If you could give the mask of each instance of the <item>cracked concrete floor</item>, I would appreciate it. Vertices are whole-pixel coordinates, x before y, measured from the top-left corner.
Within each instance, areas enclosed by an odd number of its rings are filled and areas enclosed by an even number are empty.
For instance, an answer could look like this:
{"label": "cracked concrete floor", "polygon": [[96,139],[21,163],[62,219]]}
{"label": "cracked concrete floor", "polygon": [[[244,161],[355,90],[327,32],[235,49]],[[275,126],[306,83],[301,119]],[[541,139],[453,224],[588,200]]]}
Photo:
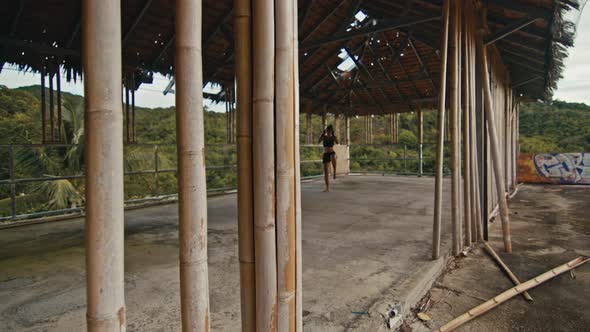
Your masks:
{"label": "cracked concrete floor", "polygon": [[[322,193],[323,186],[319,179],[302,185],[303,229],[303,268],[304,326],[306,331],[339,331],[351,329],[361,330],[362,320],[350,312],[367,310],[377,301],[394,300],[401,284],[420,277],[419,269],[430,264],[430,252],[434,179],[410,177],[351,176],[337,179],[330,193]],[[83,230],[83,218],[0,230],[0,331],[79,331],[85,329],[85,284]],[[180,331],[177,226],[177,206],[172,204],[126,211],[125,250],[125,279],[128,331]],[[236,194],[209,198],[208,212],[209,218],[209,271],[211,306],[211,328],[220,331],[238,331],[240,325],[239,302],[239,273],[237,250]],[[445,225],[449,225],[450,210],[445,209]]]}
{"label": "cracked concrete floor", "polygon": [[[509,201],[513,254],[502,253],[503,246],[500,219],[490,225],[490,244],[522,283],[579,256],[590,256],[590,186],[525,185],[520,187],[516,196]],[[460,327],[460,331],[590,331],[590,262],[573,270],[574,280],[570,273],[560,275],[529,291],[535,302],[527,302],[520,296],[514,298],[485,314]],[[481,249],[476,249],[466,257],[456,260],[457,266],[443,276],[427,296],[434,305],[426,311],[434,319],[425,324],[415,318],[407,322],[404,330],[425,331],[438,327],[474,307],[514,286],[509,279]]]}

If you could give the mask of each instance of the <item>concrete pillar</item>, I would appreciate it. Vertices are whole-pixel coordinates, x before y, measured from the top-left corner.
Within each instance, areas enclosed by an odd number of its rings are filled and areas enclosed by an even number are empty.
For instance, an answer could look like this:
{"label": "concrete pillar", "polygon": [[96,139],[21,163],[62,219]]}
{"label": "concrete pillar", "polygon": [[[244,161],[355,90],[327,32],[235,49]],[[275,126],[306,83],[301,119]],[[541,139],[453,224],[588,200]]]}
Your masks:
{"label": "concrete pillar", "polygon": [[177,140],[179,207],[180,286],[182,331],[207,331],[209,327],[209,301],[207,251],[207,209],[204,132],[204,121],[202,91],[202,64],[201,41],[202,5],[201,0],[176,0],[175,41],[176,120]]}
{"label": "concrete pillar", "polygon": [[84,0],[82,4],[83,26],[82,50],[84,75],[85,107],[86,221],[85,231],[87,288],[87,309],[86,318],[88,331],[125,331],[124,272],[123,159],[123,128],[121,83],[122,79],[121,42],[121,1]]}

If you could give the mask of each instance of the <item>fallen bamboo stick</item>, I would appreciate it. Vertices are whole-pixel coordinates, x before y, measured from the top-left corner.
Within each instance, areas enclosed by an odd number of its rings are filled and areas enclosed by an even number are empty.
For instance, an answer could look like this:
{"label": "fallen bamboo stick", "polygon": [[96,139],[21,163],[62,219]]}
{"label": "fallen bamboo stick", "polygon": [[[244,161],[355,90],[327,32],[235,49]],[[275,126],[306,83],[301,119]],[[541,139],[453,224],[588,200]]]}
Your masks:
{"label": "fallen bamboo stick", "polygon": [[538,276],[512,288],[481,304],[454,319],[437,329],[436,331],[441,332],[452,331],[472,319],[485,313],[515,296],[539,285],[548,280],[549,280],[558,275],[571,270],[589,261],[589,258],[585,258],[581,256],[567,263],[557,267]]}
{"label": "fallen bamboo stick", "polygon": [[[521,283],[508,267],[501,259],[493,249],[488,243],[484,241],[483,243],[485,248],[488,253],[503,269],[516,286],[520,285]],[[523,297],[528,301],[533,301],[533,299],[528,292],[524,291],[523,293]]]}

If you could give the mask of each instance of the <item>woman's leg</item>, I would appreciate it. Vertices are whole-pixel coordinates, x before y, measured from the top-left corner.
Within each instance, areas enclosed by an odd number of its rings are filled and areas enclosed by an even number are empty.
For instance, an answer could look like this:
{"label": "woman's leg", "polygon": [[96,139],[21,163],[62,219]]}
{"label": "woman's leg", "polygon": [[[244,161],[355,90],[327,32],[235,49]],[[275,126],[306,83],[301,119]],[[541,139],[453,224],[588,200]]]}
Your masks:
{"label": "woman's leg", "polygon": [[334,152],[331,156],[331,161],[333,168],[333,178],[336,179],[336,155]]}
{"label": "woman's leg", "polygon": [[324,174],[325,184],[325,188],[324,192],[329,192],[329,172],[330,164],[329,162],[325,162],[323,163],[324,167]]}

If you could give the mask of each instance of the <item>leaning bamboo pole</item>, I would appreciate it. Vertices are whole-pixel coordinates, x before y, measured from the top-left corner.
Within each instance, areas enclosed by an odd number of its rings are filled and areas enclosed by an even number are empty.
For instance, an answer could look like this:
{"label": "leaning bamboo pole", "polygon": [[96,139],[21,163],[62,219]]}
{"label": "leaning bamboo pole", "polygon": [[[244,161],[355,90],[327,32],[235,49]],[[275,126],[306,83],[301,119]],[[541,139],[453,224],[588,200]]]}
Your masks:
{"label": "leaning bamboo pole", "polygon": [[486,121],[490,143],[490,149],[492,156],[492,163],[494,174],[496,187],[496,191],[502,223],[504,246],[506,252],[512,252],[510,229],[509,212],[507,204],[505,187],[503,179],[504,179],[498,138],[496,128],[496,124],[494,112],[495,111],[491,94],[488,67],[487,51],[483,39],[483,29],[479,34],[477,41],[478,58],[481,64],[481,81],[484,92],[485,112]]}
{"label": "leaning bamboo pole", "polygon": [[470,93],[470,86],[468,81],[470,70],[468,56],[468,37],[467,22],[468,16],[472,14],[468,9],[467,1],[462,3],[463,17],[462,23],[460,26],[463,32],[463,37],[461,41],[462,45],[462,88],[462,126],[463,130],[462,134],[463,146],[463,187],[464,239],[464,247],[470,247],[472,240],[472,235],[471,228],[472,224],[471,205],[471,175],[472,169],[470,166],[470,150],[471,146],[469,138],[470,138],[471,125],[469,121],[469,112],[471,105],[469,97]]}
{"label": "leaning bamboo pole", "polygon": [[589,258],[579,257],[567,263],[557,267],[510,289],[479,305],[435,330],[441,332],[452,331],[471,320],[487,312],[510,299],[555,277],[563,273],[571,270],[587,262]]}
{"label": "leaning bamboo pole", "polygon": [[256,304],[256,329],[260,331],[274,331],[277,327],[277,263],[275,229],[275,164],[274,104],[275,22],[274,18],[275,14],[274,1],[270,0],[253,0],[252,28],[253,34],[253,54],[252,61],[254,69],[253,74],[253,158],[255,244]]}
{"label": "leaning bamboo pole", "polygon": [[181,314],[183,331],[205,331],[209,329],[209,304],[207,246],[207,208],[203,103],[201,90],[194,88],[202,86],[202,70],[201,33],[202,5],[201,0],[176,0],[175,39],[176,43],[175,60],[177,146],[178,169],[179,213],[180,282]]}
{"label": "leaning bamboo pole", "polygon": [[295,143],[294,62],[293,20],[297,18],[292,4],[286,1],[276,1],[275,13],[277,21],[282,23],[276,25],[275,50],[275,95],[276,151],[276,231],[278,292],[277,325],[278,331],[296,331],[295,301],[296,283],[296,233],[295,188],[295,158],[294,147]]}
{"label": "leaning bamboo pole", "polygon": [[251,1],[234,0],[234,26],[236,81],[237,127],[238,179],[238,250],[240,266],[240,282],[241,316],[242,332],[254,332],[256,327],[255,314],[256,303],[255,292],[255,260],[254,237],[253,191],[252,136],[252,73],[251,62],[252,58],[251,41]]}
{"label": "leaning bamboo pole", "polygon": [[449,26],[449,22],[450,0],[445,0],[443,4],[443,19],[441,55],[441,71],[440,75],[438,120],[437,141],[436,164],[435,191],[433,226],[432,259],[438,259],[440,255],[441,225],[442,215],[442,191],[444,152],[445,130],[446,89],[447,77],[448,38]]}
{"label": "leaning bamboo pole", "polygon": [[460,254],[462,245],[461,222],[461,200],[460,193],[461,189],[460,148],[460,130],[459,126],[460,104],[460,45],[460,23],[461,7],[459,2],[453,2],[453,22],[451,52],[451,85],[450,89],[451,101],[451,121],[450,119],[452,148],[451,155],[451,165],[452,179],[451,198],[453,255],[457,256]]}
{"label": "leaning bamboo pole", "polygon": [[[520,285],[521,284],[519,280],[502,260],[488,243],[484,241],[483,244],[486,251],[500,266],[506,273],[516,286]],[[528,301],[533,301],[533,299],[528,292],[525,291],[522,293],[524,298]]]}
{"label": "leaning bamboo pole", "polygon": [[82,4],[83,27],[82,50],[82,58],[84,73],[85,119],[85,132],[86,202],[85,241],[87,292],[87,307],[86,318],[88,331],[125,331],[124,268],[123,129],[121,85],[122,76],[121,55],[121,1],[84,0]]}

